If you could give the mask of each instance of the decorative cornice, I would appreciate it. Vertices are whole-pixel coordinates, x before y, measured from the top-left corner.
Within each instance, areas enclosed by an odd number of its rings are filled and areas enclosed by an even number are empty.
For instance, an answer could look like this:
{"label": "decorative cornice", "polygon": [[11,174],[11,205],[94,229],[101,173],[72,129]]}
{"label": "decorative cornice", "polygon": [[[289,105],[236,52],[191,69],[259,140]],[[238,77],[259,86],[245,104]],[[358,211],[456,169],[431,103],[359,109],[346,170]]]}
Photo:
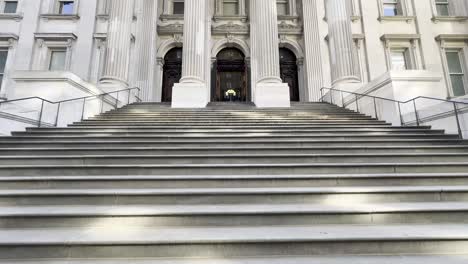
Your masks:
{"label": "decorative cornice", "polygon": [[69,15],[57,14],[41,14],[40,17],[44,20],[46,21],[51,20],[67,20],[76,21],[80,19],[80,16],[76,14]]}
{"label": "decorative cornice", "polygon": [[383,41],[387,41],[394,40],[392,41],[405,40],[411,40],[420,39],[422,35],[418,34],[383,34],[380,39]]}
{"label": "decorative cornice", "polygon": [[52,40],[58,40],[56,41],[63,40],[76,40],[77,38],[77,36],[75,34],[71,33],[34,33],[34,37],[37,39]]}
{"label": "decorative cornice", "polygon": [[212,34],[227,34],[242,35],[249,34],[249,26],[250,25],[233,23],[231,20],[230,22],[219,25],[213,25],[212,28]]}
{"label": "decorative cornice", "polygon": [[415,16],[380,16],[378,19],[378,21],[382,22],[391,21],[403,21],[409,24],[409,23],[413,22],[416,18]]}
{"label": "decorative cornice", "polygon": [[432,20],[434,23],[443,22],[460,22],[464,23],[464,22],[468,21],[468,16],[433,16]]}
{"label": "decorative cornice", "polygon": [[17,21],[17,22],[22,20],[23,18],[23,14],[21,13],[8,14],[4,13],[0,13],[0,20],[12,20]]}
{"label": "decorative cornice", "polygon": [[449,40],[456,41],[464,41],[468,40],[468,34],[441,34],[434,38],[438,41],[445,41]]}

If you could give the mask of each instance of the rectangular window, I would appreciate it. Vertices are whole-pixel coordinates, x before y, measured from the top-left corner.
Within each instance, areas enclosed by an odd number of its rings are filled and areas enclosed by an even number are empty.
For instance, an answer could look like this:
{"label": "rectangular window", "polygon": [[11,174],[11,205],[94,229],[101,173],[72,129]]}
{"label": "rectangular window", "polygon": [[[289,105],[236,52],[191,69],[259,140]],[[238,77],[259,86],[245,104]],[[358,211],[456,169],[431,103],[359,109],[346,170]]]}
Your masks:
{"label": "rectangular window", "polygon": [[59,3],[58,13],[62,15],[69,15],[74,14],[74,8],[75,4],[74,1],[64,1],[60,0]]}
{"label": "rectangular window", "polygon": [[277,9],[278,15],[288,15],[289,13],[289,5],[288,0],[277,0]]}
{"label": "rectangular window", "polygon": [[440,16],[448,16],[450,15],[449,8],[449,0],[435,0],[437,15]]}
{"label": "rectangular window", "polygon": [[461,96],[466,95],[465,82],[465,73],[463,65],[463,53],[460,51],[446,51],[446,57],[448,66],[448,70],[452,87],[453,95],[456,96]]}
{"label": "rectangular window", "polygon": [[49,70],[52,71],[63,71],[65,70],[66,60],[66,49],[55,49],[50,51],[50,55]]}
{"label": "rectangular window", "polygon": [[383,12],[384,16],[401,16],[403,12],[402,11],[400,0],[383,0]]}
{"label": "rectangular window", "polygon": [[3,12],[7,14],[13,14],[17,13],[18,1],[5,1],[4,4],[4,8]]}
{"label": "rectangular window", "polygon": [[181,15],[184,14],[184,2],[180,1],[174,1],[173,4],[173,14],[177,14]]}
{"label": "rectangular window", "polygon": [[395,49],[390,51],[391,57],[391,62],[392,70],[400,70],[398,71],[406,70],[410,69],[410,66],[408,57],[408,50],[406,49]]}
{"label": "rectangular window", "polygon": [[6,63],[8,55],[8,51],[6,50],[1,50],[0,48],[0,88],[2,85],[5,72],[6,64]]}
{"label": "rectangular window", "polygon": [[232,16],[239,15],[239,1],[237,0],[224,0],[223,3],[223,15],[228,16]]}

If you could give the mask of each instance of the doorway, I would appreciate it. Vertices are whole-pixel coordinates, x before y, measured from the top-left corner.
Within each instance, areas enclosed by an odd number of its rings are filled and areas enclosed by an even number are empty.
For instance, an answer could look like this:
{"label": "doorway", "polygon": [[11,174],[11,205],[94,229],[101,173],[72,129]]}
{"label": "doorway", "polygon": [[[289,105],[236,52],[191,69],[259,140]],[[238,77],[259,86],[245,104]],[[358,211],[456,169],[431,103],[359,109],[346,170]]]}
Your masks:
{"label": "doorway", "polygon": [[248,99],[248,93],[247,88],[248,84],[247,75],[247,70],[244,53],[236,48],[225,48],[218,53],[215,65],[216,75],[212,100],[216,102],[246,102]]}
{"label": "doorway", "polygon": [[172,90],[175,83],[179,83],[182,75],[182,48],[173,48],[168,52],[164,58],[163,77],[162,94],[161,98],[162,102],[172,102]]}
{"label": "doorway", "polygon": [[295,102],[300,101],[299,86],[298,72],[297,59],[294,53],[290,50],[286,48],[280,48],[280,75],[283,82],[288,84],[290,89],[290,101]]}

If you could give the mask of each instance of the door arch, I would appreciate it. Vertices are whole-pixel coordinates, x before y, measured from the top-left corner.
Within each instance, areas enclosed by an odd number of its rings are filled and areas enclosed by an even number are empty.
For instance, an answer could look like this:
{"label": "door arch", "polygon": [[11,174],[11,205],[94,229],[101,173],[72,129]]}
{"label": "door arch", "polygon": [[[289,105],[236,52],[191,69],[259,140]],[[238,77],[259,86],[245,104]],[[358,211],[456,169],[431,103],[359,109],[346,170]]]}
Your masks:
{"label": "door arch", "polygon": [[290,101],[295,102],[300,101],[299,86],[297,59],[296,55],[290,50],[286,48],[280,48],[280,72],[281,78],[283,82],[288,84],[290,88]]}
{"label": "door arch", "polygon": [[248,95],[247,87],[248,83],[247,76],[247,69],[243,52],[236,48],[225,48],[217,54],[215,67],[216,73],[213,96],[212,101],[234,101],[243,102],[247,101]]}
{"label": "door arch", "polygon": [[167,52],[164,58],[163,76],[162,93],[161,102],[172,102],[172,91],[174,84],[179,82],[181,78],[182,74],[182,48],[174,48]]}

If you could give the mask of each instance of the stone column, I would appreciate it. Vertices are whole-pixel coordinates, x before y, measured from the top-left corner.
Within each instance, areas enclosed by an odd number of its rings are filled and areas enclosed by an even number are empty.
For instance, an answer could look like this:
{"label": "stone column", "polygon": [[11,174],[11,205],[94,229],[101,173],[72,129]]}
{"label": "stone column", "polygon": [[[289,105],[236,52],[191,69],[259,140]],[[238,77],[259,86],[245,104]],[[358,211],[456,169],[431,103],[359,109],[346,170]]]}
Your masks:
{"label": "stone column", "polygon": [[185,0],[184,22],[183,56],[182,61],[182,77],[180,83],[175,84],[173,88],[173,96],[172,107],[179,108],[187,108],[191,107],[200,108],[207,106],[209,96],[208,83],[205,72],[206,70],[205,64],[209,55],[206,51],[207,46],[206,44],[208,16],[208,0]]}
{"label": "stone column", "polygon": [[306,77],[306,89],[309,91],[307,101],[319,101],[321,96],[320,90],[323,86],[323,68],[321,46],[319,19],[317,11],[317,0],[303,0],[303,15],[304,31],[305,53],[305,66],[306,70],[304,74]]}
{"label": "stone column", "polygon": [[353,39],[351,25],[351,14],[349,14],[348,4],[345,3],[352,0],[326,0],[327,20],[329,29],[330,59],[333,83],[334,86],[345,83],[352,82],[360,82],[357,72],[358,68],[353,49]]}
{"label": "stone column", "polygon": [[130,55],[133,14],[133,10],[134,4],[132,0],[112,0],[109,18],[109,25],[107,37],[107,50],[103,76],[100,81],[101,88],[107,92],[128,88],[128,72]]}
{"label": "stone column", "polygon": [[279,56],[279,48],[278,29],[276,0],[256,0],[250,2],[251,35],[252,47],[252,64],[256,73],[254,83],[254,103],[259,107],[290,107],[290,101],[289,88],[287,84],[283,83],[280,77]]}

